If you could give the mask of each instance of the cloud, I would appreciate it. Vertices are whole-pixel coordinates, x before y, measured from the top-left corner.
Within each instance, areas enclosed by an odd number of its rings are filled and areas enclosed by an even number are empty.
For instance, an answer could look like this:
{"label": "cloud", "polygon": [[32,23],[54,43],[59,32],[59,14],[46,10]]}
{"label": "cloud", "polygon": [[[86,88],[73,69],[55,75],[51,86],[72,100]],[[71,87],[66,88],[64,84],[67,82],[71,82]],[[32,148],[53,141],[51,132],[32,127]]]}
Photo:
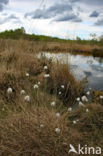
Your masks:
{"label": "cloud", "polygon": [[34,19],[49,19],[53,18],[53,21],[60,21],[58,22],[63,21],[69,21],[76,22],[80,22],[82,21],[78,16],[73,13],[73,10],[72,5],[68,4],[69,3],[61,2],[63,3],[55,4],[53,5],[48,8],[38,9],[37,9],[33,12],[25,14],[25,17],[31,16],[33,20]]}
{"label": "cloud", "polygon": [[18,17],[16,15],[12,14],[10,16],[9,15],[7,19],[18,19]]}
{"label": "cloud", "polygon": [[13,14],[12,14],[2,19],[1,17],[0,24],[0,25],[4,24],[12,20],[15,20],[15,22],[19,20],[20,19]]}
{"label": "cloud", "polygon": [[60,22],[69,21],[75,22],[79,22],[83,21],[79,18],[73,13],[71,14],[63,15],[59,17],[56,18],[55,21],[62,21]]}
{"label": "cloud", "polygon": [[55,4],[49,7],[50,8],[37,9],[33,12],[25,14],[25,17],[30,16],[32,16],[33,19],[39,19],[37,18],[42,19],[46,19],[56,17],[56,16],[61,14],[67,11],[69,12],[72,11],[72,6],[68,4],[64,3],[58,3],[60,4]]}
{"label": "cloud", "polygon": [[3,10],[5,5],[8,4],[9,0],[0,0],[0,11],[2,11]]}
{"label": "cloud", "polygon": [[93,11],[90,15],[90,17],[98,17],[99,15],[100,14],[96,11]]}
{"label": "cloud", "polygon": [[[87,5],[98,6],[103,6],[103,0],[70,0],[72,4],[73,3],[83,3]],[[68,1],[69,0],[67,0],[67,1]]]}
{"label": "cloud", "polygon": [[95,23],[96,26],[103,26],[103,18],[101,19],[100,19],[96,22]]}

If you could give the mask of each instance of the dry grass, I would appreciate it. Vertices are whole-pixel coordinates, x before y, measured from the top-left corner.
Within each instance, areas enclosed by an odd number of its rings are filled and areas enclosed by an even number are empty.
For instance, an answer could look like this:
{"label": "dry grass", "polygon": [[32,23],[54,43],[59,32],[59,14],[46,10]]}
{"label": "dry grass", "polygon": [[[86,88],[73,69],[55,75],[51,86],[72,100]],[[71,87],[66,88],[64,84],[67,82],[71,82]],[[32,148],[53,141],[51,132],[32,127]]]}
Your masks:
{"label": "dry grass", "polygon": [[[55,109],[51,110],[46,109],[48,108],[41,107],[38,111],[38,109],[26,110],[26,112],[24,112],[17,114],[16,113],[9,116],[8,119],[2,120],[0,120],[0,141],[1,139],[0,148],[0,153],[3,155],[9,155],[14,156],[14,155],[18,156],[23,155],[27,156],[31,155],[42,156],[53,156],[57,155],[61,156],[63,155],[67,156],[68,154],[69,148],[69,144],[73,144],[76,148],[78,144],[85,145],[89,145],[89,147],[94,146],[92,147],[98,146],[103,147],[103,138],[102,140],[103,134],[102,130],[103,120],[103,107],[99,105],[96,105],[92,104],[91,106],[87,106],[87,108],[91,111],[87,114],[83,108],[78,110],[71,113],[68,113],[64,112],[59,119],[56,118],[55,113],[56,113]],[[77,124],[75,125],[71,122],[74,118],[79,120]],[[58,126],[61,130],[59,134],[56,133],[55,130]],[[42,128],[40,128],[40,124],[42,124],[45,126]],[[38,118],[38,112],[39,110],[39,121]],[[73,153],[71,153],[70,156],[73,156]]]}
{"label": "dry grass", "polygon": [[[36,53],[42,51],[56,52],[58,53],[63,52],[61,53],[65,52],[69,52],[68,51],[73,53],[76,54],[89,55],[98,56],[102,57],[103,55],[103,47],[102,47],[95,45],[85,44],[81,44],[66,42],[51,42],[35,41],[19,40],[14,40],[8,39],[6,40],[0,39],[0,45],[1,49],[0,50],[1,52],[6,50],[10,51],[14,49],[16,46],[17,48],[19,53],[22,53],[22,50],[27,53]],[[11,48],[12,47],[14,48]]]}
{"label": "dry grass", "polygon": [[[69,148],[69,144],[73,144],[76,148],[78,144],[84,145],[87,144],[90,146],[94,146],[97,145],[103,148],[103,143],[102,139],[103,135],[102,131],[103,121],[103,106],[99,104],[89,104],[83,108],[79,108],[70,112],[67,111],[67,108],[74,105],[76,97],[83,95],[83,86],[81,86],[80,82],[77,82],[71,74],[69,70],[69,66],[57,63],[53,63],[52,61],[45,58],[37,59],[35,55],[36,51],[36,47],[41,48],[38,46],[26,41],[11,41],[7,40],[5,41],[1,40],[0,43],[0,155],[5,156],[27,156],[31,155],[36,156],[67,156]],[[41,84],[37,90],[34,90],[33,85],[38,83],[40,80]],[[25,95],[29,95],[30,97],[30,101],[26,103],[24,99]],[[12,94],[8,94],[7,91],[8,87],[10,87],[14,90]],[[22,89],[24,89],[26,93],[23,95],[19,94]],[[55,128],[60,128],[60,133],[55,133]],[[57,104],[54,107],[49,104],[53,101]],[[57,112],[61,113],[59,119],[55,116]],[[48,66],[48,70],[45,71],[43,68],[46,64]],[[50,74],[50,77],[46,79],[44,77],[45,74]],[[73,124],[73,120],[78,120],[77,124]],[[26,77],[26,73],[30,73],[30,77]],[[86,108],[88,108],[90,112],[86,113]],[[39,127],[42,123],[45,127]],[[64,85],[64,88],[61,88],[61,85]],[[57,94],[61,91],[61,95]],[[68,154],[71,156],[74,154]]]}

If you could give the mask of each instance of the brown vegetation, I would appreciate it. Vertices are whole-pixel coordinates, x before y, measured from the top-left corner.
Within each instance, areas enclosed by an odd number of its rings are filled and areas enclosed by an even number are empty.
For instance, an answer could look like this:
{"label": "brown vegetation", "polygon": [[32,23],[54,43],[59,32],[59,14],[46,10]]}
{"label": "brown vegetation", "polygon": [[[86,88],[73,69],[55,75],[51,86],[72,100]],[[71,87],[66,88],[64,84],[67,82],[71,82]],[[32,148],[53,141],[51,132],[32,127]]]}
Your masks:
{"label": "brown vegetation", "polygon": [[[83,87],[79,81],[78,83],[71,74],[69,70],[69,65],[64,65],[59,63],[55,63],[43,57],[43,58],[38,59],[35,54],[36,54],[41,46],[32,42],[24,41],[19,41],[1,40],[0,43],[0,156],[27,156],[31,155],[36,156],[67,156],[69,149],[69,144],[73,144],[75,148],[79,144],[83,145],[87,144],[90,146],[99,146],[103,148],[103,134],[102,130],[103,122],[103,106],[99,104],[98,105],[93,103],[86,105],[86,107],[76,109],[71,112],[68,111],[68,107],[74,106],[76,102],[76,97],[83,95]],[[26,102],[24,99],[26,95],[30,95],[30,101]],[[10,86],[14,91],[10,94],[6,91]],[[38,89],[34,89],[33,86],[38,83],[40,82]],[[25,94],[21,96],[20,92],[22,89],[25,90]],[[44,74],[49,74],[50,77],[44,79]],[[55,101],[55,107],[51,106],[51,102]],[[59,133],[54,130],[57,128],[61,129]],[[74,119],[79,121],[75,124],[73,124]],[[48,70],[44,70],[44,66],[48,66]],[[30,73],[30,76],[26,77],[26,73]],[[88,108],[90,112],[86,113],[86,108]],[[56,113],[60,113],[59,117],[56,116]],[[60,88],[62,84],[65,88]],[[71,152],[70,156],[74,156]],[[61,94],[59,95],[59,91]]]}

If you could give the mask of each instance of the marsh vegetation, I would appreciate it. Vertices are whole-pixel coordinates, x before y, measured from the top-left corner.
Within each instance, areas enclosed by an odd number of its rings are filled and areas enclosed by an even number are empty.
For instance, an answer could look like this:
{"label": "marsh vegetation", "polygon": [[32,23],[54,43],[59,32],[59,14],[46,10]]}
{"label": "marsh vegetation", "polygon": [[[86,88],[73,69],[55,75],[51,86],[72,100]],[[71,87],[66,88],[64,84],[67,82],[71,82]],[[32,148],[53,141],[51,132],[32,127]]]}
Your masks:
{"label": "marsh vegetation", "polygon": [[[78,144],[82,145],[87,144],[90,146],[100,146],[103,150],[103,129],[102,131],[103,123],[103,92],[90,90],[89,89],[87,93],[84,89],[85,87],[85,80],[77,81],[73,75],[70,71],[70,67],[68,63],[63,64],[58,61],[53,62],[51,58],[47,58],[43,56],[38,59],[37,54],[45,49],[47,45],[52,46],[53,42],[52,43],[27,41],[22,39],[21,40],[1,39],[0,42],[0,155],[23,156],[27,156],[31,155],[38,156],[67,156],[69,149],[69,144],[73,144],[76,148]],[[56,47],[59,44],[62,46],[64,43],[55,43]],[[73,156],[73,153],[69,154],[69,155]],[[63,50],[61,47],[61,52]]]}

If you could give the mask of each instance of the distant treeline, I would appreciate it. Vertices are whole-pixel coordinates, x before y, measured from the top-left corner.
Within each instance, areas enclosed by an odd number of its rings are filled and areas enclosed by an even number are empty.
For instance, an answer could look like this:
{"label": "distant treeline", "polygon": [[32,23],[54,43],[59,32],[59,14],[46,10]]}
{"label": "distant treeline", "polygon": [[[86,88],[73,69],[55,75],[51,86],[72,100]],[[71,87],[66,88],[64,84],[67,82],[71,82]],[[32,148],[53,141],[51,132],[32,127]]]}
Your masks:
{"label": "distant treeline", "polygon": [[0,38],[5,39],[16,39],[14,40],[19,39],[23,39],[31,41],[46,41],[53,42],[51,41],[56,42],[54,41],[59,42],[68,42],[81,44],[85,44],[96,45],[103,46],[103,34],[99,39],[98,41],[96,38],[94,38],[90,40],[85,40],[78,37],[77,36],[76,40],[70,40],[72,39],[65,40],[67,39],[62,39],[55,37],[46,36],[42,35],[28,34],[26,33],[24,28],[22,27],[14,30],[7,30],[3,32],[0,32]]}
{"label": "distant treeline", "polygon": [[28,34],[26,33],[24,28],[23,27],[18,29],[12,30],[7,30],[3,32],[0,32],[0,38],[5,39],[24,39],[32,41],[65,41],[65,40],[54,37],[51,37],[42,35]]}

